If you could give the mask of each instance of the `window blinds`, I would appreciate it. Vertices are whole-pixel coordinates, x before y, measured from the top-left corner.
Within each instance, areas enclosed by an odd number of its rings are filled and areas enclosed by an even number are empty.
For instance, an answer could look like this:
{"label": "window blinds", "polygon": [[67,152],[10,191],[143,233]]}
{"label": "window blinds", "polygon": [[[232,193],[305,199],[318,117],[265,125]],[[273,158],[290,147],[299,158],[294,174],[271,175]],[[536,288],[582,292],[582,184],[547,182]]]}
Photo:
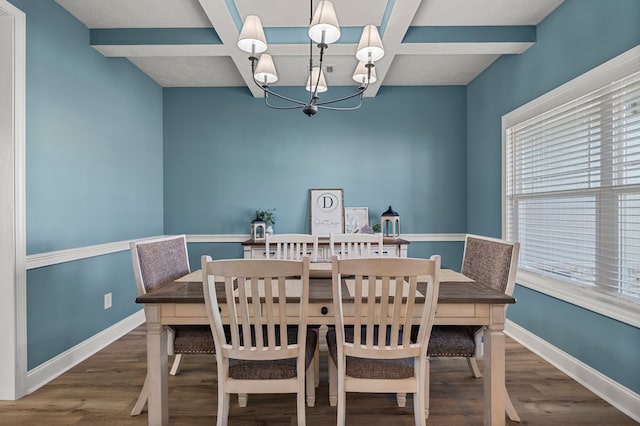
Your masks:
{"label": "window blinds", "polygon": [[506,129],[505,165],[506,226],[507,238],[521,243],[520,268],[533,272],[552,276],[575,284],[593,287],[601,291],[640,302],[640,71],[629,76]]}

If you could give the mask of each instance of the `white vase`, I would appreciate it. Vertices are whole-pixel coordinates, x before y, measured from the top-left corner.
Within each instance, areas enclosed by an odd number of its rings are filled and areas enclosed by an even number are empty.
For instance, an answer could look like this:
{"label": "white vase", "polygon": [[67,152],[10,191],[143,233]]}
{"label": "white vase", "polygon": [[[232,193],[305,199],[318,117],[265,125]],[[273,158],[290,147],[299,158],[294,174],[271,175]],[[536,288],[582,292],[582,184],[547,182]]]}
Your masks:
{"label": "white vase", "polygon": [[270,224],[269,226],[267,226],[266,230],[266,234],[271,235],[273,235],[274,231],[273,232],[273,228]]}

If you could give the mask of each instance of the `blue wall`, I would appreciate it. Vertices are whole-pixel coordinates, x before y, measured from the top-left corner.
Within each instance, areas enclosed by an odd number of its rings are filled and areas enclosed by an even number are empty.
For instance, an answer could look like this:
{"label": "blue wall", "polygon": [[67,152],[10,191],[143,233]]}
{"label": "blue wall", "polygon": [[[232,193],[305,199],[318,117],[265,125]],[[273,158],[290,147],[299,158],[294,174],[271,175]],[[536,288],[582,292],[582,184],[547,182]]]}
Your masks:
{"label": "blue wall", "polygon": [[[52,1],[10,0],[27,15],[27,128],[26,165],[27,253],[31,254],[163,234],[162,105],[162,89],[125,59],[106,58],[89,46],[89,29]],[[136,293],[130,259],[127,253],[108,255],[29,271],[27,277],[27,325],[28,369],[35,367],[138,310],[134,302]],[[103,310],[103,294],[113,293],[113,309]]]}
{"label": "blue wall", "polygon": [[[640,2],[636,0],[619,0],[606,2],[599,0],[567,0],[537,27],[537,43],[522,55],[503,56],[470,84],[467,93],[468,101],[467,106],[468,232],[494,236],[501,236],[501,119],[503,115],[637,45],[640,41]],[[522,287],[517,287],[515,293],[519,303],[508,309],[508,318],[634,391],[640,393],[640,374],[637,367],[637,356],[640,352],[640,330]]]}
{"label": "blue wall", "polygon": [[313,118],[305,117],[300,110],[280,111],[268,109],[245,88],[164,89],[164,208],[166,233],[209,234],[247,233],[256,208],[276,208],[276,232],[310,232],[309,188],[344,188],[344,206],[369,206],[370,223],[378,223],[381,214],[390,205],[401,214],[402,233],[464,233],[466,229],[466,96],[464,87],[384,87],[374,99],[365,99],[362,109],[350,112],[321,111]]}

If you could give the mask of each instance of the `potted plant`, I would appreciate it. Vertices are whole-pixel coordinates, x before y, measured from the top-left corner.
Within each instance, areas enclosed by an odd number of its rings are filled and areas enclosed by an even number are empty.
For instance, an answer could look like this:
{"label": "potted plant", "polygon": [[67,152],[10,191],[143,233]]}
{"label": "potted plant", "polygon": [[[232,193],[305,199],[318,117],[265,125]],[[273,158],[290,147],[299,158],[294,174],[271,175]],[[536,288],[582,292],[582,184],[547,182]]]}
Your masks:
{"label": "potted plant", "polygon": [[271,226],[275,224],[275,208],[271,209],[264,210],[260,209],[256,210],[256,218],[261,220],[265,222],[266,226],[266,234],[273,234],[273,227]]}

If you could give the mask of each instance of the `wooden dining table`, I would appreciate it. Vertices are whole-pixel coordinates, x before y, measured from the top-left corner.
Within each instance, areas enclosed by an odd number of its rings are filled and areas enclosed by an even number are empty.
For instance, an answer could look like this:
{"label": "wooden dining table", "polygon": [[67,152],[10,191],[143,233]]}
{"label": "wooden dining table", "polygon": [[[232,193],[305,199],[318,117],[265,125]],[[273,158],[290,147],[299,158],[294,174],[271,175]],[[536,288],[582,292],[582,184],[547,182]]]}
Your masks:
{"label": "wooden dining table", "polygon": [[[448,325],[469,325],[486,326],[484,336],[485,355],[484,366],[484,425],[505,425],[505,343],[504,330],[506,305],[516,303],[514,298],[451,270],[443,269],[440,275],[441,283],[435,320],[435,324]],[[148,425],[167,425],[169,420],[167,335],[166,326],[171,325],[208,324],[203,293],[202,274],[199,270],[174,281],[162,284],[145,294],[137,297],[136,302],[144,305],[147,325],[148,415]],[[334,323],[334,313],[331,284],[331,263],[320,263],[310,268],[309,310],[308,325],[330,325]],[[353,310],[344,309],[345,322],[349,323],[356,314]],[[223,303],[227,300],[222,290],[217,295],[225,315]],[[343,283],[343,294],[348,294],[347,285]]]}

